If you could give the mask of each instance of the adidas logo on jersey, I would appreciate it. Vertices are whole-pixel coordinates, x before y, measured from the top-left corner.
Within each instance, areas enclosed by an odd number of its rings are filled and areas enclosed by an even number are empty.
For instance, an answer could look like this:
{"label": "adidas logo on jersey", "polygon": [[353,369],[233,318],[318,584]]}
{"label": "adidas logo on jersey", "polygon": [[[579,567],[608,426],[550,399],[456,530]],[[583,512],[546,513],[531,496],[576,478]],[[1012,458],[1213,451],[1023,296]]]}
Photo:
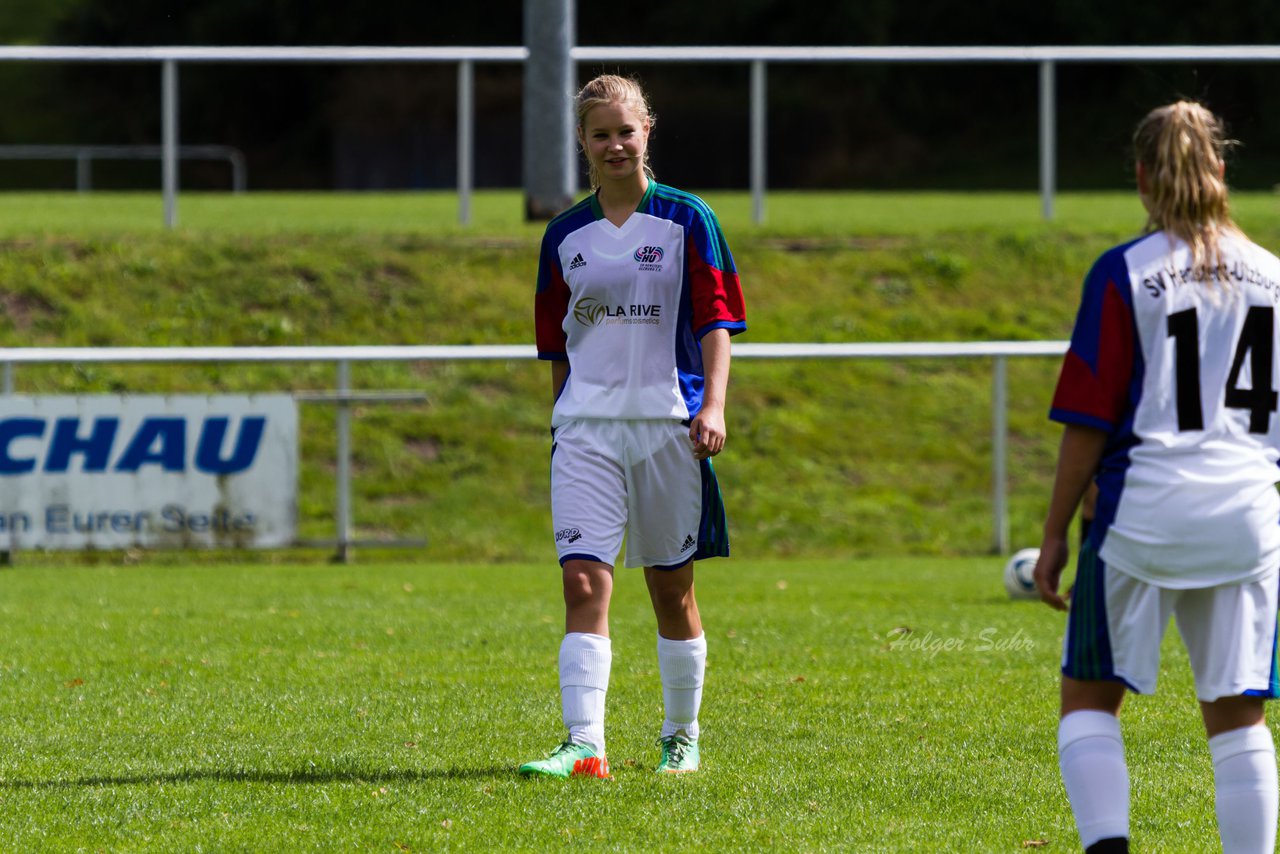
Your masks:
{"label": "adidas logo on jersey", "polygon": [[572,271],[586,266],[586,262],[581,253],[577,253],[570,263],[569,268]]}

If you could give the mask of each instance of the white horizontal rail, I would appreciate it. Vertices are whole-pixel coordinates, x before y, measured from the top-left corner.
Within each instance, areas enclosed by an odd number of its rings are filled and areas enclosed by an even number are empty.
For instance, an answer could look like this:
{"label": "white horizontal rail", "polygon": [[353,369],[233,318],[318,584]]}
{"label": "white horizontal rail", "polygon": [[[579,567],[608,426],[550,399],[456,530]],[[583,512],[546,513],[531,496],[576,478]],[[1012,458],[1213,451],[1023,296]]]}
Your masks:
{"label": "white horizontal rail", "polygon": [[[18,144],[0,144],[0,160],[73,160],[76,164],[76,188],[78,192],[88,192],[91,187],[91,162],[99,159],[124,160],[163,159],[167,153],[163,145],[99,145],[47,144],[28,145]],[[179,145],[176,149],[177,159],[226,161],[230,165],[232,176],[232,192],[239,194],[247,189],[245,154],[233,147],[221,145]]]}
{"label": "white horizontal rail", "polygon": [[73,348],[0,348],[0,363],[150,363],[217,362],[382,361],[396,361],[536,358],[536,348],[525,345],[457,345],[453,346],[385,346],[169,347]]}
{"label": "white horizontal rail", "polygon": [[344,46],[340,47],[232,46],[203,47],[158,46],[112,47],[73,46],[0,46],[0,61],[117,62],[147,62],[166,61],[189,62],[457,62],[465,60],[492,62],[523,62],[529,57],[526,47],[426,47]]}
{"label": "white horizontal rail", "polygon": [[733,357],[762,358],[893,358],[948,357],[1057,356],[1066,353],[1068,341],[993,341],[989,342],[852,343],[736,344],[732,349]]}
{"label": "white horizontal rail", "polygon": [[1256,45],[1188,46],[940,46],[936,47],[898,46],[871,47],[857,46],[770,47],[766,46],[721,47],[713,46],[645,47],[574,47],[570,56],[576,61],[693,62],[866,62],[1037,62],[1222,61],[1280,61],[1280,46]]}
{"label": "white horizontal rail", "polygon": [[[61,347],[0,348],[0,364],[236,362],[490,360],[536,359],[536,348],[529,345],[388,345],[384,346],[165,347],[78,348]],[[844,343],[763,343],[735,344],[733,351],[734,358],[888,358],[1050,356],[1065,354],[1068,341],[992,341],[986,342]]]}
{"label": "white horizontal rail", "polygon": [[[1172,62],[1195,61],[1236,62],[1280,61],[1280,45],[1188,45],[1180,46],[815,46],[811,47],[723,46],[638,47],[626,46],[572,47],[571,58],[576,61],[690,62],[976,62]],[[0,61],[123,62],[456,62],[466,60],[488,62],[524,62],[530,53],[523,47],[249,46],[184,47],[168,46],[100,47],[90,46],[0,46]]]}

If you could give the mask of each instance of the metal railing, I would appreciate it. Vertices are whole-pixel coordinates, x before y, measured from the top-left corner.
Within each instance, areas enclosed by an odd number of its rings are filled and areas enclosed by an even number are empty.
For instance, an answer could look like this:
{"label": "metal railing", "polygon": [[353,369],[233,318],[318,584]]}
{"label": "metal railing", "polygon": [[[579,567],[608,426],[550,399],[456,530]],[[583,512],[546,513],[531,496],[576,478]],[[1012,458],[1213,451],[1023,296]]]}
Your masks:
{"label": "metal railing", "polygon": [[[711,47],[574,47],[570,53],[575,62],[690,63],[746,63],[751,67],[749,103],[750,168],[749,177],[754,222],[760,224],[765,218],[767,65],[773,63],[1012,63],[1036,65],[1039,76],[1039,175],[1042,217],[1053,218],[1056,187],[1056,65],[1061,63],[1280,62],[1280,45],[1219,45],[1215,46],[1179,46],[837,47]],[[162,63],[163,161],[162,173],[166,227],[176,225],[178,123],[177,114],[177,67],[179,63],[455,63],[458,69],[457,108],[459,223],[469,224],[473,176],[474,102],[473,67],[475,62],[522,63],[529,57],[525,47],[90,47],[0,46],[0,61]]]}
{"label": "metal railing", "polygon": [[84,47],[9,46],[0,48],[0,61],[161,63],[162,161],[162,189],[164,200],[164,220],[166,227],[173,228],[177,224],[178,63],[286,63],[305,62],[328,63],[455,63],[458,69],[457,100],[457,182],[459,198],[459,222],[465,226],[470,222],[473,181],[474,115],[474,62],[522,62],[529,56],[526,48],[491,47],[425,48],[395,47]]}
{"label": "metal railing", "polygon": [[[97,160],[162,160],[165,154],[163,146],[143,145],[49,145],[0,145],[0,160],[73,160],[76,165],[76,192],[85,193],[92,189],[92,161]],[[175,156],[180,160],[210,160],[225,161],[230,165],[232,193],[239,194],[245,192],[247,185],[247,169],[244,154],[234,147],[217,145],[179,145]]]}
{"label": "metal railing", "polygon": [[[534,360],[537,355],[535,347],[524,345],[461,345],[447,346],[152,347],[102,348],[0,348],[0,394],[14,395],[14,367],[25,364],[275,362],[328,362],[336,365],[336,391],[323,395],[300,395],[301,399],[330,401],[338,406],[335,515],[337,559],[346,560],[354,543],[351,533],[350,405],[375,399],[396,400],[405,398],[394,393],[353,392],[350,385],[350,365],[356,362],[494,360]],[[1007,359],[1014,357],[1062,356],[1067,350],[1067,341],[983,342],[737,344],[733,348],[734,358],[761,359],[842,359],[989,358],[993,360],[991,416],[992,424],[992,551],[1003,555],[1009,551],[1007,471],[1008,405]]]}

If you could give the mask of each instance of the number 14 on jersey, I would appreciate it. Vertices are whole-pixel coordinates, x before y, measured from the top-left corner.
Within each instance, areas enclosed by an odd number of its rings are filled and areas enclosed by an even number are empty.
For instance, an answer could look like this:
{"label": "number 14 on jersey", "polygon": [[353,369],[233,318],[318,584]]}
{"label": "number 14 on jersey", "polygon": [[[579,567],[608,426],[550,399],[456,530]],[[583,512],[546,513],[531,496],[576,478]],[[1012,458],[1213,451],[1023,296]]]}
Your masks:
{"label": "number 14 on jersey", "polygon": [[[1269,433],[1271,414],[1277,410],[1277,392],[1273,390],[1274,310],[1270,307],[1253,306],[1249,308],[1239,339],[1236,343],[1232,365],[1226,382],[1224,402],[1226,407],[1250,411],[1249,433]],[[1167,319],[1168,336],[1174,339],[1175,374],[1178,426],[1180,431],[1203,430],[1204,426],[1201,398],[1199,333],[1196,308],[1191,308],[1169,315]],[[1249,359],[1251,388],[1240,388],[1240,377],[1246,355]]]}

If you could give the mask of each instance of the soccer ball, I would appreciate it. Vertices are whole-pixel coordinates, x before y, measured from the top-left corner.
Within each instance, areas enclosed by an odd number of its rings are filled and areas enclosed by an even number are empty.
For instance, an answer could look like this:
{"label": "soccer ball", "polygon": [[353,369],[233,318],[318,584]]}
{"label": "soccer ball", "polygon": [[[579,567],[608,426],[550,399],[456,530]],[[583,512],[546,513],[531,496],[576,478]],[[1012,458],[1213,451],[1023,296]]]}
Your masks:
{"label": "soccer ball", "polygon": [[1004,567],[1003,576],[1004,585],[1010,597],[1014,599],[1037,599],[1038,595],[1033,578],[1033,574],[1040,552],[1039,548],[1024,548],[1013,554]]}

